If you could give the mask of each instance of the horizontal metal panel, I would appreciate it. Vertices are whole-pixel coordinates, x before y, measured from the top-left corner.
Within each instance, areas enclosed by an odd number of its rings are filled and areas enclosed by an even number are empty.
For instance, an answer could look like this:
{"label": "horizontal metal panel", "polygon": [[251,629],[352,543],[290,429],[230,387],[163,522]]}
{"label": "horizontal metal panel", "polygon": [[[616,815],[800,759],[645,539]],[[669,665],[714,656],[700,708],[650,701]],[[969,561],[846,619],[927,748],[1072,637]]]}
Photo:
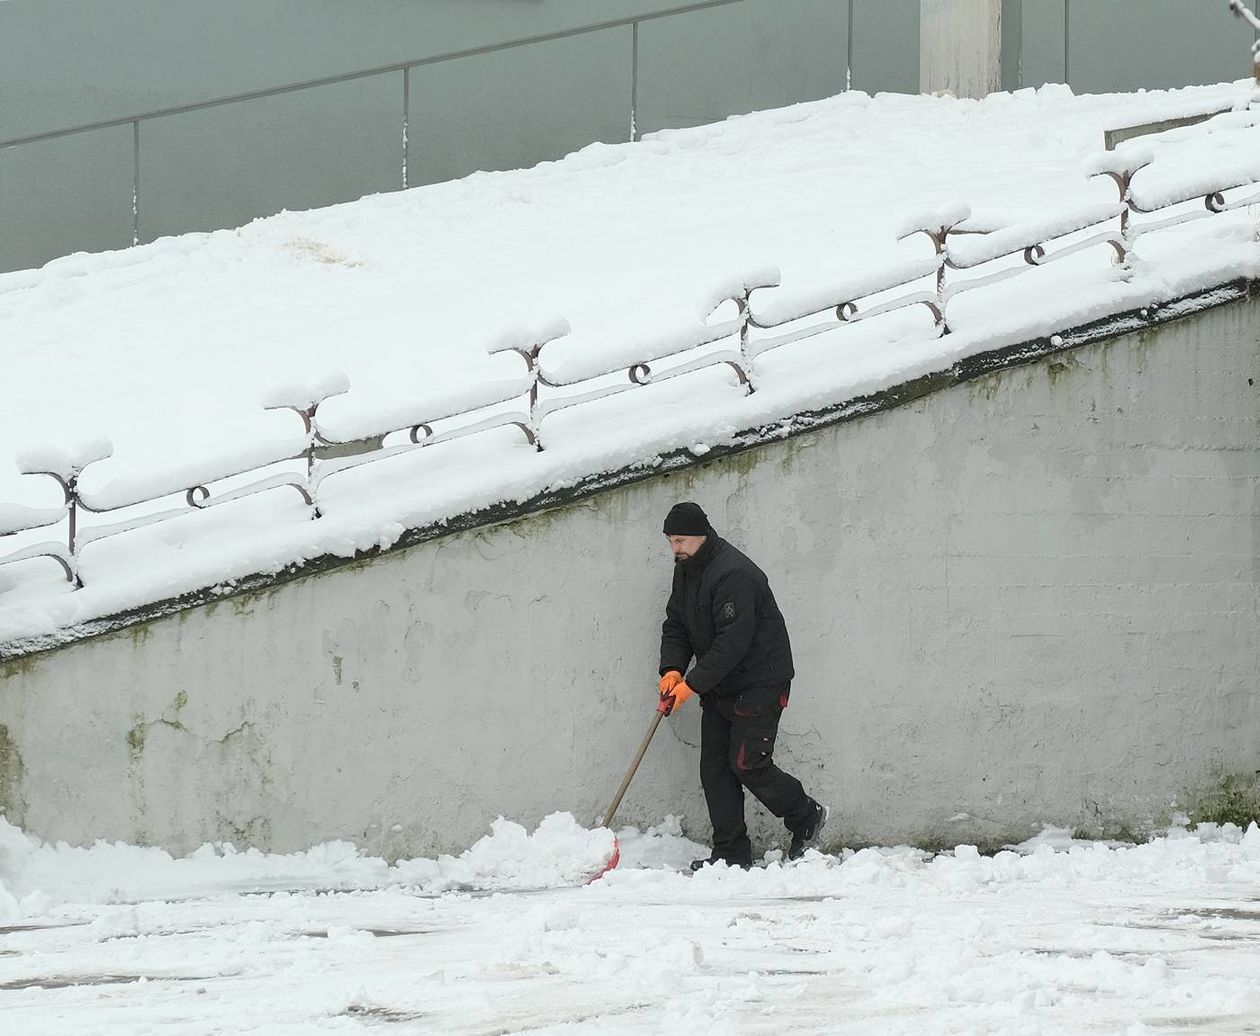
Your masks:
{"label": "horizontal metal panel", "polygon": [[56,140],[0,150],[0,270],[23,269],[42,265],[50,259],[78,251],[98,251],[128,247],[133,241],[133,131],[127,126]]}
{"label": "horizontal metal panel", "polygon": [[141,240],[148,241],[164,235],[237,226],[260,216],[327,205],[402,187],[403,77],[399,72],[368,79],[149,121],[142,124],[139,203]]}
{"label": "horizontal metal panel", "polygon": [[1023,87],[1038,87],[1047,83],[1065,83],[1067,78],[1066,53],[1066,0],[1022,0],[1021,25],[1022,52],[1019,58],[1020,80],[1019,85]]}
{"label": "horizontal metal panel", "polygon": [[1068,4],[1068,82],[1077,93],[1128,91],[1144,88],[1164,88],[1234,80],[1250,76],[1252,66],[1250,49],[1255,33],[1228,12],[1225,3],[1191,3],[1183,0],[1077,0]]}
{"label": "horizontal metal panel", "polygon": [[852,39],[851,44],[852,88],[872,94],[882,92],[918,93],[920,88],[920,0],[852,0]]}
{"label": "horizontal metal panel", "polygon": [[845,90],[848,41],[848,5],[834,0],[750,0],[736,7],[687,13],[643,23],[639,29],[636,127],[642,132],[715,122],[735,113],[771,108],[833,95]]}
{"label": "horizontal metal panel", "polygon": [[627,26],[417,68],[410,73],[409,183],[429,183],[461,177],[473,171],[527,167],[544,160],[555,159],[595,141],[614,143],[630,140],[633,30]]}

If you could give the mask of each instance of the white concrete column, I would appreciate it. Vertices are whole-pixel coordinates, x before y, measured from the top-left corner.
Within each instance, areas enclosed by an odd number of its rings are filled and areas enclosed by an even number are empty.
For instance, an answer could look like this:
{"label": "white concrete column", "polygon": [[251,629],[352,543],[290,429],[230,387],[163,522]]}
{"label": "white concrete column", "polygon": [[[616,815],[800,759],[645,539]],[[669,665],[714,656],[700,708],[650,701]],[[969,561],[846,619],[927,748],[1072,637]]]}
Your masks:
{"label": "white concrete column", "polygon": [[921,0],[921,48],[920,89],[927,93],[948,92],[958,97],[980,98],[1001,88],[1001,0]]}

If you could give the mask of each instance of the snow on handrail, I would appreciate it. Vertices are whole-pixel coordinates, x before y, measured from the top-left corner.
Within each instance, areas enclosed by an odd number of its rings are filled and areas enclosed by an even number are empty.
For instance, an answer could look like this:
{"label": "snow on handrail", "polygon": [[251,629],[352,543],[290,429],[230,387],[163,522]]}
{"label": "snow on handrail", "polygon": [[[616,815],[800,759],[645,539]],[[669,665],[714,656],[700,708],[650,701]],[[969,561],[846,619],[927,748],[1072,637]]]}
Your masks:
{"label": "snow on handrail", "polygon": [[[538,374],[540,382],[551,389],[575,386],[593,379],[623,372],[637,365],[673,356],[719,342],[738,333],[741,323],[735,318],[710,325],[697,316],[693,321],[666,328],[646,342],[640,337],[629,337],[619,342],[600,341],[598,349],[585,347],[586,339],[577,337],[560,339],[567,347],[565,356],[549,364],[539,365]],[[545,349],[540,355],[544,358],[548,355]]]}
{"label": "snow on handrail", "polygon": [[[1137,177],[1131,186],[1129,203],[1133,211],[1145,214],[1154,212],[1185,202],[1219,194],[1224,191],[1260,182],[1260,156],[1253,154],[1240,154],[1212,169],[1195,171],[1164,179],[1148,176]],[[1253,133],[1256,145],[1260,145],[1260,133]]]}
{"label": "snow on handrail", "polygon": [[21,505],[0,505],[0,537],[20,532],[56,525],[66,517],[66,505],[54,508],[34,508]]}
{"label": "snow on handrail", "polygon": [[460,417],[497,405],[513,402],[528,392],[531,382],[526,376],[459,389],[421,401],[411,401],[387,410],[374,410],[368,415],[343,419],[330,423],[322,416],[314,430],[320,446],[346,446],[377,440],[396,432],[408,430],[419,431],[438,422]]}
{"label": "snow on handrail", "polygon": [[411,430],[408,441],[387,446],[380,444],[373,451],[355,455],[334,455],[320,465],[307,486],[312,496],[317,494],[319,486],[329,477],[347,470],[451,440],[494,429],[513,426],[521,431],[530,445],[537,445],[528,416],[516,413],[507,413],[487,417],[473,424],[434,434],[427,424]]}
{"label": "snow on handrail", "polygon": [[759,306],[751,313],[751,323],[758,328],[767,330],[889,290],[902,288],[918,280],[935,274],[939,267],[939,260],[935,255],[907,258],[867,271],[859,275],[819,284],[807,292],[790,293],[781,289],[772,300],[763,306]]}
{"label": "snow on handrail", "polygon": [[89,490],[80,485],[78,489],[78,503],[83,509],[95,513],[107,513],[158,500],[168,496],[189,494],[210,484],[253,472],[270,465],[299,457],[304,445],[301,439],[262,443],[247,449],[213,458],[203,459],[151,474],[122,476],[114,479],[97,489]]}
{"label": "snow on handrail", "polygon": [[77,537],[73,547],[76,555],[87,545],[119,534],[134,531],[164,521],[191,513],[185,508],[170,508],[165,510],[138,515],[82,530]]}
{"label": "snow on handrail", "polygon": [[537,350],[550,341],[568,335],[571,330],[567,320],[561,317],[554,317],[534,325],[520,325],[502,329],[486,345],[486,352],[491,355],[507,352],[516,352]]}
{"label": "snow on handrail", "polygon": [[1126,143],[1111,151],[1102,151],[1083,164],[1083,171],[1088,178],[1106,175],[1114,178],[1131,177],[1137,172],[1154,162],[1154,152],[1150,145],[1141,143]]}
{"label": "snow on handrail", "polygon": [[966,239],[950,243],[947,265],[956,270],[969,269],[1000,258],[1023,253],[1027,249],[1080,231],[1119,217],[1124,210],[1124,204],[1117,202],[1090,205],[1022,222],[992,233],[980,235],[969,235]]}
{"label": "snow on handrail", "polygon": [[273,410],[283,409],[304,410],[317,406],[327,399],[348,393],[350,385],[349,380],[345,374],[339,371],[332,371],[306,381],[275,385],[265,394],[261,402],[264,409]]}
{"label": "snow on handrail", "polygon": [[108,439],[94,439],[65,448],[50,444],[29,447],[17,452],[14,457],[19,470],[22,474],[45,474],[63,482],[71,482],[89,465],[112,456],[113,448]]}
{"label": "snow on handrail", "polygon": [[745,368],[746,358],[742,353],[731,350],[726,350],[694,358],[660,373],[654,372],[648,362],[634,364],[629,371],[630,385],[615,385],[596,388],[576,396],[556,397],[540,402],[535,409],[534,420],[538,423],[551,414],[622,393],[633,388],[656,384],[690,373],[722,364],[732,368],[740,385],[747,387],[749,382]]}
{"label": "snow on handrail", "polygon": [[0,566],[46,557],[57,562],[63,570],[67,580],[78,585],[77,574],[77,560],[58,542],[44,542],[30,545],[9,554],[0,557]]}
{"label": "snow on handrail", "polygon": [[941,232],[946,228],[952,228],[970,219],[972,214],[971,208],[968,204],[959,202],[934,209],[918,212],[902,220],[893,234],[899,240],[909,238],[918,233],[932,234]]}

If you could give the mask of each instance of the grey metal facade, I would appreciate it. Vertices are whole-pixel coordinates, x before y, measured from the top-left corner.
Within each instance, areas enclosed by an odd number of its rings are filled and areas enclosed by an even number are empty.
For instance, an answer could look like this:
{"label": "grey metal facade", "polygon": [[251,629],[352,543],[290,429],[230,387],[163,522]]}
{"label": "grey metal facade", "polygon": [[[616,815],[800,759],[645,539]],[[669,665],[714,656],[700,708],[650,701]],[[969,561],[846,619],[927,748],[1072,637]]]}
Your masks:
{"label": "grey metal facade", "polygon": [[[920,0],[347,0],[0,0],[0,271],[34,266],[70,252],[121,248],[170,234],[235,226],[279,210],[312,208],[386,191],[555,158],[593,141],[622,142],[642,133],[715,121],[731,114],[825,97],[847,89],[915,92],[919,86]],[[1078,91],[1173,85],[1245,76],[1251,67],[1239,26],[1221,10],[1184,0],[1005,0],[1002,81],[1008,87],[1066,80]]]}
{"label": "grey metal facade", "polygon": [[1068,83],[1077,94],[1181,87],[1246,78],[1253,72],[1248,46],[1255,36],[1227,11],[1226,2],[1213,0],[1003,0],[1003,87],[1009,89],[1040,86],[1049,82]]}

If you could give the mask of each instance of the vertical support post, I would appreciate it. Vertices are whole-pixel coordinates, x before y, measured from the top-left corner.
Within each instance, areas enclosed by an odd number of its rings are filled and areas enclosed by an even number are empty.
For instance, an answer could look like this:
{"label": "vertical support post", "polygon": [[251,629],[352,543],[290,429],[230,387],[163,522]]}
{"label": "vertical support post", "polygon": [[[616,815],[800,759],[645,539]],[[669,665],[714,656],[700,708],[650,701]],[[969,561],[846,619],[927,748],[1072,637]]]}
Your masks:
{"label": "vertical support post", "polygon": [[62,483],[67,507],[68,519],[68,532],[67,539],[68,551],[73,567],[73,584],[76,589],[82,588],[83,584],[79,572],[78,560],[76,555],[77,541],[78,500],[77,483],[78,473],[74,470],[68,479]]}
{"label": "vertical support post", "polygon": [[945,264],[943,258],[937,270],[936,280],[937,306],[938,321],[942,335],[947,335],[951,333],[946,314],[948,301]]}
{"label": "vertical support post", "polygon": [[1121,279],[1129,280],[1132,275],[1133,242],[1131,237],[1132,225],[1132,214],[1130,200],[1130,193],[1133,176],[1136,170],[1129,170],[1117,176],[1113,174],[1113,178],[1117,183],[1124,206],[1120,218],[1120,235],[1123,254],[1119,259],[1119,265],[1123,271]]}
{"label": "vertical support post", "polygon": [[137,246],[140,242],[139,203],[140,169],[140,138],[139,133],[140,123],[137,119],[132,122],[133,130],[133,189],[132,208],[133,238],[132,245]]}
{"label": "vertical support post", "polygon": [[315,451],[319,436],[316,421],[319,400],[317,399],[307,407],[300,407],[289,404],[280,405],[270,409],[286,409],[296,413],[302,420],[306,437],[306,446],[298,456],[302,457],[306,463],[305,481],[304,486],[305,495],[312,509],[311,521],[321,517],[316,498],[317,487],[314,480],[314,473],[316,464]]}
{"label": "vertical support post", "polygon": [[630,115],[630,140],[635,143],[639,139],[637,125],[638,79],[639,63],[639,24],[636,20],[632,25],[632,69]]}
{"label": "vertical support post", "polygon": [[1133,176],[1142,166],[1137,169],[1128,169],[1120,172],[1110,171],[1105,174],[1116,184],[1123,207],[1120,217],[1120,239],[1124,254],[1118,262],[1126,270],[1131,267],[1132,244],[1131,234],[1132,220],[1130,194]]}
{"label": "vertical support post", "polygon": [[539,365],[540,352],[544,343],[535,343],[532,347],[515,346],[508,350],[520,356],[526,365],[529,382],[528,397],[528,425],[526,431],[537,452],[542,452],[544,448],[540,432],[539,399],[540,376]]}
{"label": "vertical support post", "polygon": [[[952,333],[947,318],[949,291],[946,270],[950,263],[948,236],[956,226],[970,216],[970,208],[965,206],[957,213],[939,213],[932,216],[932,222],[925,226],[921,224],[904,236],[908,237],[912,233],[922,233],[930,239],[933,245],[937,262],[935,277],[935,299],[927,304],[934,314],[938,331],[942,336]],[[845,319],[847,303],[837,308],[837,315],[841,320]]]}
{"label": "vertical support post", "polygon": [[946,271],[948,259],[948,235],[953,225],[943,225],[938,229],[926,231],[933,243],[937,255],[938,263],[936,274],[936,319],[942,335],[947,335],[951,333],[947,318],[948,290]]}
{"label": "vertical support post", "polygon": [[734,299],[738,310],[740,351],[742,367],[747,378],[748,394],[752,394],[756,391],[753,379],[753,366],[754,360],[751,354],[751,340],[750,329],[751,323],[750,304],[751,288],[745,287],[743,293]]}
{"label": "vertical support post", "polygon": [[293,402],[280,402],[264,404],[264,410],[284,410],[294,412],[302,421],[307,443],[299,453],[286,459],[291,460],[305,459],[305,482],[299,488],[306,502],[311,508],[311,520],[322,517],[317,500],[318,482],[315,478],[317,463],[316,450],[319,445],[330,445],[329,440],[322,436],[318,428],[317,417],[318,408],[324,399],[344,393],[349,387],[347,382],[342,388],[316,389],[307,397],[310,401],[303,405]]}
{"label": "vertical support post", "polygon": [[301,412],[307,429],[307,446],[304,452],[306,460],[306,477],[309,484],[314,472],[315,460],[314,454],[315,446],[315,420],[318,404],[316,403]]}
{"label": "vertical support post", "polygon": [[402,135],[402,187],[405,191],[409,186],[409,174],[408,170],[409,146],[409,67],[405,67],[402,71],[403,81],[403,112]]}
{"label": "vertical support post", "polygon": [[531,381],[529,393],[529,403],[530,427],[534,437],[534,444],[536,452],[542,452],[544,448],[540,428],[540,419],[538,411],[540,379],[539,362],[542,343],[534,346],[527,355],[527,362]]}
{"label": "vertical support post", "polygon": [[318,398],[311,406],[301,412],[307,431],[307,447],[305,451],[306,463],[306,490],[312,507],[311,520],[315,520],[321,517],[316,498],[317,487],[314,478],[316,463],[315,450],[318,437],[317,414],[319,403]]}
{"label": "vertical support post", "polygon": [[1071,41],[1070,0],[1063,0],[1064,4],[1064,85],[1070,85],[1070,71]]}
{"label": "vertical support post", "polygon": [[853,63],[855,42],[854,37],[854,27],[855,23],[854,10],[855,0],[848,0],[848,20],[846,66],[846,91],[851,91],[853,87]]}
{"label": "vertical support post", "polygon": [[64,485],[68,515],[68,550],[71,556],[75,555],[77,534],[77,475],[72,475]]}

